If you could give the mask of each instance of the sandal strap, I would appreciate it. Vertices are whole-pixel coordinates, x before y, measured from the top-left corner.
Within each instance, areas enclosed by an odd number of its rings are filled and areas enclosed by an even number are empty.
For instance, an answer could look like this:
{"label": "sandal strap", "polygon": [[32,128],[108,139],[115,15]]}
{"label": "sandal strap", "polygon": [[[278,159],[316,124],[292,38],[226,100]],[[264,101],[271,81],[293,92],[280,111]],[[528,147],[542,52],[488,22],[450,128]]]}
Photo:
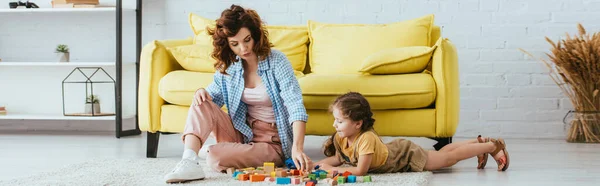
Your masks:
{"label": "sandal strap", "polygon": [[505,148],[504,144],[503,144],[498,140],[494,139],[490,139],[490,141],[492,141],[496,147],[496,148],[493,152],[489,153],[493,156],[494,156],[499,153],[499,152]]}

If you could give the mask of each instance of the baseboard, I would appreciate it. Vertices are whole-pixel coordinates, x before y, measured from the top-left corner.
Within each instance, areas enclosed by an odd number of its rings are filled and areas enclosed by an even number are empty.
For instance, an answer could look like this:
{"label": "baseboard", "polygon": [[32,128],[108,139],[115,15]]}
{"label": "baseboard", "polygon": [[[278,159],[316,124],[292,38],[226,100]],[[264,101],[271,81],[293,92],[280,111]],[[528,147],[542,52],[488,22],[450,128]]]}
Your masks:
{"label": "baseboard", "polygon": [[[102,132],[114,132],[116,129],[115,125],[115,121],[85,121],[63,120],[0,120],[0,131],[79,131]],[[135,127],[135,119],[129,119],[123,120],[123,130],[134,129]]]}

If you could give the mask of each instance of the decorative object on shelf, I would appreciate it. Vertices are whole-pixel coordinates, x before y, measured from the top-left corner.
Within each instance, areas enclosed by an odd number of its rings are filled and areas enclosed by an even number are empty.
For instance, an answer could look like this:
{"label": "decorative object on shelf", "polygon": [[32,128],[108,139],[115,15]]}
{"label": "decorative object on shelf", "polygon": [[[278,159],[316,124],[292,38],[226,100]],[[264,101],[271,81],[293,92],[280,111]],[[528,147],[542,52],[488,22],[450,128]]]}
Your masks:
{"label": "decorative object on shelf", "polygon": [[[547,54],[550,60],[540,59],[550,70],[549,74],[553,81],[560,87],[562,91],[570,100],[575,110],[568,112],[563,120],[566,124],[566,118],[570,113],[575,113],[574,119],[566,125],[567,133],[567,142],[573,142],[600,143],[600,97],[599,93],[600,85],[600,33],[588,34],[582,25],[578,24],[579,35],[575,35],[571,36],[567,34],[565,39],[560,40],[557,44],[546,36],[546,40],[552,45],[551,54]],[[534,56],[520,48],[520,50],[532,57]]]}
{"label": "decorative object on shelf", "polygon": [[16,2],[9,2],[9,8],[13,9],[17,9],[34,8],[38,8],[40,7],[36,4],[32,2],[27,1],[25,2],[20,1]]}
{"label": "decorative object on shelf", "polygon": [[5,106],[0,106],[0,115],[6,115],[7,113]]}
{"label": "decorative object on shelf", "polygon": [[99,3],[99,0],[56,0],[52,1],[52,7],[55,8],[94,8],[98,7]]}
{"label": "decorative object on shelf", "polygon": [[100,106],[99,98],[95,95],[91,94],[93,95],[89,95],[86,99],[85,106],[85,113],[88,114],[99,114],[101,113]]}
{"label": "decorative object on shelf", "polygon": [[59,44],[57,47],[55,52],[57,56],[58,62],[69,62],[70,60],[70,54],[68,46],[64,44]]}
{"label": "decorative object on shelf", "polygon": [[[116,114],[114,113],[102,113],[100,107],[100,101],[98,98],[98,94],[95,94],[96,85],[101,84],[114,84],[110,87],[114,87],[115,81],[103,68],[99,67],[75,67],[69,74],[62,82],[62,93],[63,115],[66,116],[111,116]],[[65,105],[65,84],[85,84],[85,108],[83,113],[67,113]],[[92,80],[94,79],[103,78],[98,76],[104,76],[104,78],[110,80]],[[77,76],[85,78],[84,80],[72,78]]]}

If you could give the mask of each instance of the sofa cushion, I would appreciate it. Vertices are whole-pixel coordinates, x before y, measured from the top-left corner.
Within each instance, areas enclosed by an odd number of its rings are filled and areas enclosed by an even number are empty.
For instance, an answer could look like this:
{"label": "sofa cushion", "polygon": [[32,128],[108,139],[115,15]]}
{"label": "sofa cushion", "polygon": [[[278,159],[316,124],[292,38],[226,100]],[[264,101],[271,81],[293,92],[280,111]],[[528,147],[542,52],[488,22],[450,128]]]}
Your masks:
{"label": "sofa cushion", "polygon": [[387,49],[380,51],[370,55],[363,61],[359,71],[371,74],[381,75],[392,74],[396,74],[415,73],[422,72],[426,68],[430,61],[432,54],[436,47],[420,46],[409,46],[411,47],[406,47]]}
{"label": "sofa cushion", "polygon": [[[308,49],[307,47],[308,41],[308,31],[306,26],[287,26],[267,25],[266,27],[269,33],[269,41],[273,44],[273,48],[278,50],[284,53],[290,61],[294,70],[303,71],[305,67]],[[202,17],[192,13],[189,14],[189,23],[195,35],[194,44],[198,44],[203,46],[207,46],[210,53],[213,49],[212,42],[212,36],[207,35],[206,28],[207,26],[213,28],[215,25],[215,20]],[[209,58],[212,62],[214,65],[215,60],[211,58]]]}
{"label": "sofa cushion", "polygon": [[368,56],[384,49],[412,46],[429,46],[434,17],[432,14],[418,18],[405,21],[387,24],[332,24],[322,23],[310,20],[308,21],[310,43],[309,54],[310,67],[312,72],[322,74],[358,74],[361,63]]}
{"label": "sofa cushion", "polygon": [[365,96],[370,103],[371,109],[398,109],[421,108],[429,106],[435,101],[436,95],[435,82],[430,74],[422,73],[417,73],[413,74],[387,75],[333,74],[308,74],[298,80],[303,93],[303,100],[307,109],[328,109],[329,105],[337,97],[349,91],[359,92]]}
{"label": "sofa cushion", "polygon": [[211,56],[212,49],[212,45],[202,45],[190,44],[192,45],[187,45],[171,47],[167,48],[172,55],[181,66],[185,69],[190,71],[203,72],[214,72],[216,71],[214,67],[215,61]]}
{"label": "sofa cushion", "polygon": [[[214,73],[196,72],[181,70],[169,72],[162,78],[159,83],[158,89],[159,96],[169,103],[177,105],[183,105],[187,106],[191,105],[193,96],[196,90],[203,87],[207,87],[213,80]],[[297,78],[304,76],[301,72],[295,70],[295,74]]]}

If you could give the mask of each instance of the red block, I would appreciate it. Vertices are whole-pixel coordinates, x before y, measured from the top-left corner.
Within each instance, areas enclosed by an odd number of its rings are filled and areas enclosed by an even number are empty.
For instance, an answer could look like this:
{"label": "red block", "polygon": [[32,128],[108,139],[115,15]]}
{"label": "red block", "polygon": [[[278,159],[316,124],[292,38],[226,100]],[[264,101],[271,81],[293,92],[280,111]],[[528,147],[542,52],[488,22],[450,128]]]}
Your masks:
{"label": "red block", "polygon": [[290,173],[295,176],[300,175],[300,171],[298,170],[297,170],[293,169],[295,170],[290,170]]}
{"label": "red block", "polygon": [[352,175],[352,173],[348,171],[344,172],[342,175],[345,177],[349,177],[347,176]]}

